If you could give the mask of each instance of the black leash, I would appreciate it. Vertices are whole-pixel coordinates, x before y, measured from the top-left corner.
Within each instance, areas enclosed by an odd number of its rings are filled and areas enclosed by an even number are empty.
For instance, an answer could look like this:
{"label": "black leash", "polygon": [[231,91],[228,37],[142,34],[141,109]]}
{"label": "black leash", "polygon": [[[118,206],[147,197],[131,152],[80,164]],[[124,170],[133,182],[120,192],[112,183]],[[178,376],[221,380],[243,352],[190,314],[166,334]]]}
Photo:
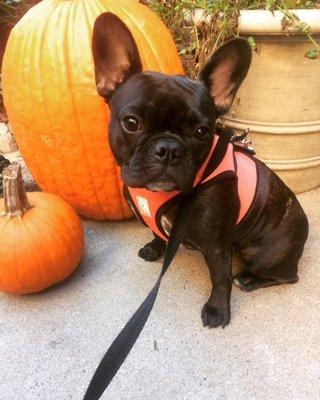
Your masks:
{"label": "black leash", "polygon": [[182,200],[176,215],[166,249],[162,269],[159,277],[154,287],[147,297],[116,338],[102,359],[90,383],[83,400],[98,400],[108,386],[126,358],[140,334],[152,310],[158,293],[162,278],[169,267],[180,245],[183,240],[191,218],[192,212],[192,195],[188,195],[188,197]]}

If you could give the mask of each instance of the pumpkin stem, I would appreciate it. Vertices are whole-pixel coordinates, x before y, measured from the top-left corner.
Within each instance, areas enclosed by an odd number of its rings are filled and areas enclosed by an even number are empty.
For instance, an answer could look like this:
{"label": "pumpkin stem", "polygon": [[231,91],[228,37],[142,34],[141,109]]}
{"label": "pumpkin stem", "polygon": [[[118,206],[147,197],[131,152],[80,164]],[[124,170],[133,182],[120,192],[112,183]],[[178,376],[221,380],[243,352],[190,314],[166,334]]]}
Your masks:
{"label": "pumpkin stem", "polygon": [[20,217],[27,211],[32,208],[32,205],[29,203],[24,183],[22,176],[21,167],[18,163],[13,163],[4,169],[2,174],[3,176],[3,186],[4,208],[4,215],[10,218],[13,217]]}

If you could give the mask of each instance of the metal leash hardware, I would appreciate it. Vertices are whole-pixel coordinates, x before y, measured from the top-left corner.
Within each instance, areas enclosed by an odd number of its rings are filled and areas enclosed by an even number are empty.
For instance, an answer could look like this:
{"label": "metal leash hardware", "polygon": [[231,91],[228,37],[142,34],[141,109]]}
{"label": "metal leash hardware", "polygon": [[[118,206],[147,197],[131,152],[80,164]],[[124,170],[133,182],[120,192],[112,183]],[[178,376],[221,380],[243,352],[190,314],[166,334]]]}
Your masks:
{"label": "metal leash hardware", "polygon": [[252,145],[252,141],[251,140],[247,138],[247,136],[250,130],[248,127],[242,134],[238,135],[237,135],[234,130],[231,137],[231,142],[235,145],[233,146],[239,147],[244,149],[251,154],[254,155],[256,154],[254,149]]}
{"label": "metal leash hardware", "polygon": [[98,400],[109,385],[134,345],[140,334],[151,312],[159,290],[162,278],[169,267],[180,245],[183,240],[191,219],[193,209],[192,206],[192,193],[183,199],[178,209],[166,248],[162,269],[159,277],[155,285],[147,297],[119,334],[106,352],[94,374],[88,387],[83,400]]}

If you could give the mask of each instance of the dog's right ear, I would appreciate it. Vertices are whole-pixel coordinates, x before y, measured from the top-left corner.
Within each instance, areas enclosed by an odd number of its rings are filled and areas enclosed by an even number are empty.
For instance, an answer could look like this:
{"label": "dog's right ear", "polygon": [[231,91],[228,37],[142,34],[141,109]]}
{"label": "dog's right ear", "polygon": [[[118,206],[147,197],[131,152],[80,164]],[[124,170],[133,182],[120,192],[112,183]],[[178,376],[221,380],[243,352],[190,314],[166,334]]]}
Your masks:
{"label": "dog's right ear", "polygon": [[103,13],[95,21],[93,32],[92,46],[95,69],[95,78],[98,93],[108,101],[117,87],[119,85],[126,80],[132,75],[142,71],[142,65],[138,50],[134,39],[131,33],[125,24],[115,15],[111,13]]}

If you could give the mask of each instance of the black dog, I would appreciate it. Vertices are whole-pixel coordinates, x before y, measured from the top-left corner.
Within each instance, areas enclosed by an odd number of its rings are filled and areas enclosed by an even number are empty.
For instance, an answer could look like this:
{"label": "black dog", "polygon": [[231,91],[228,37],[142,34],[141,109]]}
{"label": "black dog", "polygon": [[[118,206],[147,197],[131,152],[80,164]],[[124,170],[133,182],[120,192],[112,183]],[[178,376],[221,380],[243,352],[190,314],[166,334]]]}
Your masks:
{"label": "black dog", "polygon": [[[222,46],[210,59],[200,74],[200,80],[193,80],[183,76],[170,76],[153,72],[143,72],[137,47],[131,34],[124,24],[113,14],[107,13],[96,19],[93,36],[93,52],[98,93],[105,98],[111,109],[111,120],[109,130],[110,145],[117,162],[121,167],[123,180],[127,186],[135,188],[146,188],[152,191],[172,191],[178,189],[184,193],[190,192],[199,168],[207,157],[212,144],[216,118],[229,110],[237,90],[245,77],[251,63],[251,49],[245,39],[234,39]],[[226,177],[200,191],[194,198],[194,212],[191,227],[187,232],[185,244],[201,250],[209,267],[213,288],[210,298],[202,310],[203,326],[215,327],[228,325],[230,320],[230,306],[232,253],[234,249],[239,250],[246,265],[246,270],[235,277],[236,283],[245,291],[286,283],[295,283],[298,279],[297,273],[298,265],[308,233],[308,221],[294,194],[266,165],[257,160],[256,164],[259,171],[259,184],[255,218],[240,227],[236,227],[239,205],[236,179]],[[139,255],[146,260],[156,260],[164,253],[166,241],[155,235],[155,239],[140,250]],[[172,210],[168,210],[168,219],[172,218]]]}

